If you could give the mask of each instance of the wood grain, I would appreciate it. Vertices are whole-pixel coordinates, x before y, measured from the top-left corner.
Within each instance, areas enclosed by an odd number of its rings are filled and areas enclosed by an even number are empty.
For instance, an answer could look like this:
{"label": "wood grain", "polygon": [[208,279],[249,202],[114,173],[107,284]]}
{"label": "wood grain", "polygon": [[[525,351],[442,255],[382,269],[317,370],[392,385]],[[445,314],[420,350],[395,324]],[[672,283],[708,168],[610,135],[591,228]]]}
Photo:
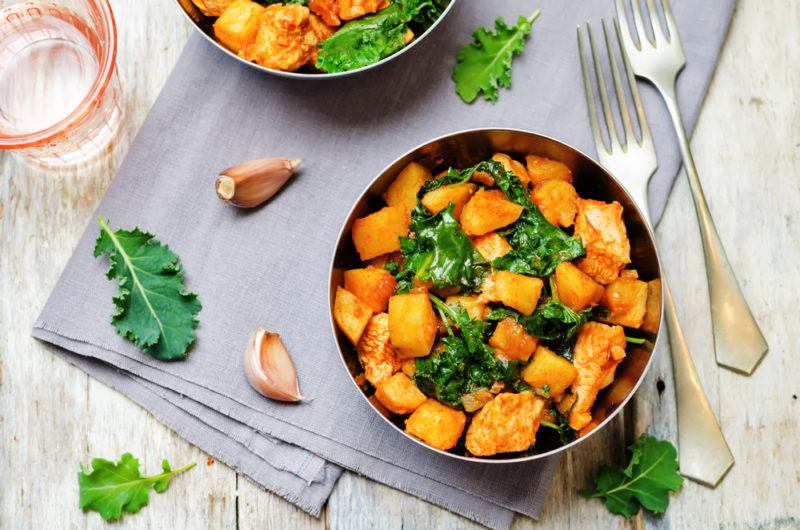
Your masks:
{"label": "wood grain", "polygon": [[[779,529],[800,528],[800,410],[795,337],[800,253],[800,61],[800,3],[793,0],[741,0],[692,143],[698,167],[719,231],[748,299],[770,343],[770,353],[749,379],[717,367],[714,360],[702,252],[686,180],[679,177],[657,235],[665,267],[676,280],[674,294],[704,387],[736,457],[736,465],[715,491],[688,482],[663,517],[639,516],[629,521],[609,515],[600,502],[580,499],[575,492],[588,485],[599,462],[623,461],[625,442],[643,430],[676,441],[675,409],[669,355],[663,346],[628,415],[565,456],[557,471],[539,523],[517,517],[514,528],[758,528]],[[47,172],[30,168],[8,153],[0,154],[0,331],[0,471],[0,528],[104,528],[98,514],[83,514],[77,507],[76,466],[94,456],[115,457],[127,450],[140,457],[147,471],[153,471],[164,456],[177,466],[195,460],[199,467],[173,482],[167,494],[151,496],[151,507],[123,520],[117,528],[197,528],[388,529],[433,527],[471,529],[479,526],[403,493],[350,473],[343,475],[320,519],[312,518],[208,457],[170,431],[139,407],[59,359],[29,337],[31,326],[118,165],[120,156],[110,156],[84,171]],[[169,0],[137,2],[112,0],[120,33],[119,70],[125,96],[127,138],[121,141],[121,153],[139,128],[192,30]]]}

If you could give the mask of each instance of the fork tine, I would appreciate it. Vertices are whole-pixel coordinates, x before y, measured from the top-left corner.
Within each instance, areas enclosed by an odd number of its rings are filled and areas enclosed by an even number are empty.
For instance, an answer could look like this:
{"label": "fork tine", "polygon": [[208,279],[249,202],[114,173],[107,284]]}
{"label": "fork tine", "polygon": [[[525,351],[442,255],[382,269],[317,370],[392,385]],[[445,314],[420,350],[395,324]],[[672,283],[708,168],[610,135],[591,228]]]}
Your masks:
{"label": "fork tine", "polygon": [[631,30],[628,24],[628,18],[623,1],[624,0],[615,0],[617,15],[617,19],[618,19],[623,31],[623,41],[625,45],[630,47],[630,49],[634,49],[641,50],[641,45],[633,41]]}
{"label": "fork tine", "polygon": [[598,152],[601,145],[608,153],[610,151],[605,142],[600,131],[599,122],[595,103],[594,94],[592,89],[588,71],[588,66],[585,57],[583,42],[581,35],[580,27],[577,27],[577,37],[582,76],[587,104],[589,111],[591,126]]}
{"label": "fork tine", "polygon": [[655,45],[650,39],[647,33],[643,19],[639,0],[631,0],[634,21],[637,32],[640,45],[644,46],[645,41],[649,41],[651,45]]}
{"label": "fork tine", "polygon": [[611,67],[612,78],[619,107],[625,134],[625,139],[621,142],[624,149],[630,141],[636,141],[627,102],[620,79],[619,72],[617,66],[616,56],[613,51],[606,26],[605,20],[601,21],[608,59]]}
{"label": "fork tine", "polygon": [[646,0],[647,8],[649,16],[650,26],[653,32],[653,41],[654,45],[657,45],[659,40],[666,39],[662,27],[658,11],[654,0]]}
{"label": "fork tine", "polygon": [[588,36],[597,85],[600,96],[603,112],[608,130],[610,145],[612,153],[615,146],[619,146],[619,142],[613,115],[612,115],[605,81],[598,56],[590,24],[586,24]]}
{"label": "fork tine", "polygon": [[674,19],[672,13],[670,5],[669,0],[661,0],[661,3],[665,17],[669,34],[666,38],[669,43],[674,39],[677,39],[677,27]]}
{"label": "fork tine", "polygon": [[626,50],[623,44],[624,35],[621,35],[620,25],[618,24],[616,19],[614,19],[614,25],[625,69],[629,87],[636,111],[641,133],[641,143],[644,144],[651,142],[651,136],[647,120],[645,116],[642,102],[640,98],[635,77],[630,64]]}

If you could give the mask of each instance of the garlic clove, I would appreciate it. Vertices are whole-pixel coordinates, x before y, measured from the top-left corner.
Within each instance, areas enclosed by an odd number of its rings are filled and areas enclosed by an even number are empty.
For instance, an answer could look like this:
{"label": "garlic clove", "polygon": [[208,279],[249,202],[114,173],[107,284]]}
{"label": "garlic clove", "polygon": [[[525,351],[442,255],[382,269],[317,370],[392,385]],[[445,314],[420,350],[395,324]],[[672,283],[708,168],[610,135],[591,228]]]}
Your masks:
{"label": "garlic clove", "polygon": [[242,208],[251,208],[261,204],[273,196],[282,187],[298,168],[303,159],[292,159],[271,157],[249,161],[231,167],[222,171],[215,182],[215,187],[218,197],[224,201]]}
{"label": "garlic clove", "polygon": [[278,334],[258,328],[252,335],[245,354],[244,361],[245,374],[248,381],[254,389],[266,397],[282,401],[300,401],[306,399],[300,393],[296,372],[293,362]]}

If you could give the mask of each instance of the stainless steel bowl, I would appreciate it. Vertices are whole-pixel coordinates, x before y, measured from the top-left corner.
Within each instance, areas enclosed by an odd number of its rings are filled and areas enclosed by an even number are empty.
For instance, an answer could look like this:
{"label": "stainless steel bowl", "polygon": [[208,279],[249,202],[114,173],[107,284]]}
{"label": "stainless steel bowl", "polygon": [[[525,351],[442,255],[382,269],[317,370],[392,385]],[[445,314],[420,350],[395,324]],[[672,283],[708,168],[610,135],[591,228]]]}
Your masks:
{"label": "stainless steel bowl", "polygon": [[220,50],[230,57],[251,67],[276,76],[301,79],[330,79],[343,77],[370,70],[394,59],[405,53],[414,47],[436,28],[451,10],[457,0],[452,0],[443,13],[428,29],[409,44],[397,52],[377,62],[359,69],[335,73],[315,73],[289,72],[267,68],[246,60],[229,50],[215,39],[213,35],[212,26],[215,17],[207,17],[189,0],[175,0],[177,4],[186,17],[205,38]]}
{"label": "stainless steel bowl", "polygon": [[404,432],[401,418],[391,420],[384,417],[367,399],[367,394],[355,383],[355,376],[362,372],[355,349],[336,326],[333,317],[333,303],[336,287],[343,285],[343,270],[359,267],[361,263],[352,242],[351,227],[355,219],[377,210],[384,205],[382,195],[401,170],[410,162],[415,161],[428,167],[434,172],[447,167],[466,167],[491,157],[492,153],[503,152],[515,155],[534,154],[561,161],[571,168],[574,178],[574,184],[581,197],[607,201],[617,200],[624,208],[624,219],[631,244],[631,267],[637,269],[642,279],[651,280],[661,277],[658,257],[652,234],[641,212],[623,186],[599,164],[577,149],[551,138],[524,130],[508,129],[473,129],[454,133],[434,139],[415,148],[398,158],[387,167],[368,185],[351,210],[340,232],[333,256],[329,284],[330,321],[342,360],[364,400],[392,427],[399,430],[412,441],[447,456],[469,461],[501,463],[530,461],[557,453],[579,444],[608,424],[629,400],[640,384],[652,360],[652,351],[660,331],[645,337],[649,343],[635,348],[629,345],[626,357],[618,367],[616,381],[599,394],[593,412],[603,418],[597,427],[587,435],[563,446],[549,429],[543,428],[537,432],[537,446],[533,451],[480,458],[434,449]]}

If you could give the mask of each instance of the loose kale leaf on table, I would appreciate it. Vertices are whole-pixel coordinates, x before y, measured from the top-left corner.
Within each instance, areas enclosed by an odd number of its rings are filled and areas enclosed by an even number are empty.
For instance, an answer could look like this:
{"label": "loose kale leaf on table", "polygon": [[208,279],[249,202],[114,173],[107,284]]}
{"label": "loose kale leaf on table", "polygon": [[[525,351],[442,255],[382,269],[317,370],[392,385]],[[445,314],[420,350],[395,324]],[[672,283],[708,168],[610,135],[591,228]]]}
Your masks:
{"label": "loose kale leaf on table", "polygon": [[485,100],[497,101],[499,87],[511,87],[511,66],[513,55],[521,53],[524,48],[526,36],[530,34],[532,24],[540,14],[538,10],[528,18],[520,17],[516,25],[509,27],[502,17],[496,19],[494,33],[481,26],[474,31],[474,42],[463,47],[457,55],[457,61],[452,74],[458,95],[467,103],[473,102],[482,91]]}
{"label": "loose kale leaf on table", "polygon": [[166,246],[155,240],[153,235],[137,229],[113,231],[104,219],[98,219],[101,229],[94,250],[94,257],[107,254],[110,267],[107,272],[108,280],[118,279],[118,291],[113,301],[117,309],[111,319],[116,331],[159,360],[170,360],[186,358],[189,345],[195,340],[195,330],[198,324],[196,317],[202,306],[196,294],[187,292],[184,285],[184,272],[178,257]]}
{"label": "loose kale leaf on table", "polygon": [[432,282],[435,287],[441,288],[455,286],[470,290],[478,289],[491,268],[474,247],[470,239],[463,231],[453,215],[453,205],[433,216],[419,203],[412,212],[410,229],[414,234],[413,238],[401,238],[400,249],[403,262],[396,275],[398,280],[397,292],[407,292],[412,286],[412,281],[415,276],[421,280]]}
{"label": "loose kale leaf on table", "polygon": [[629,518],[636,514],[641,506],[655,513],[665,512],[669,502],[668,492],[678,492],[684,480],[678,472],[677,450],[670,442],[658,440],[652,436],[642,435],[638,441],[630,447],[632,459],[624,469],[614,466],[605,465],[600,468],[595,480],[595,491],[581,491],[581,495],[586,498],[602,497],[608,509],[613,513]]}
{"label": "loose kale leaf on table", "polygon": [[79,504],[82,509],[97,511],[106,520],[119,519],[123,512],[134,513],[144,506],[148,504],[150,486],[158,493],[164,493],[173,477],[195,466],[195,462],[173,471],[165,458],[162,463],[162,474],[142,478],[139,468],[139,461],[129,453],[124,453],[117,463],[99,458],[93,459],[91,463],[92,470],[87,472],[82,465],[78,474],[79,492]]}

